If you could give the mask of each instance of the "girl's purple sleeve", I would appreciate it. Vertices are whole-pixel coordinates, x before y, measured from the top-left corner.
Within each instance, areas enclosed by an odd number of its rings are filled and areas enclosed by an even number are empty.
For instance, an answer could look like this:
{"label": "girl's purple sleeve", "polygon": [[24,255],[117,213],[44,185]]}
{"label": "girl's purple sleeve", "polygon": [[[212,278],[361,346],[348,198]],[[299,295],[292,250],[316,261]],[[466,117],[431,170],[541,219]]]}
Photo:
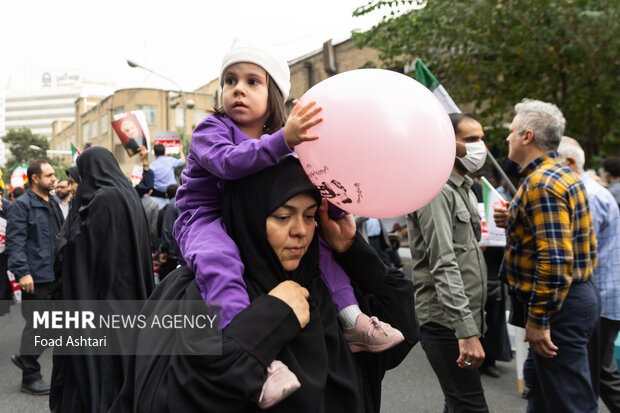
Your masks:
{"label": "girl's purple sleeve", "polygon": [[194,271],[196,281],[203,299],[208,302],[219,301],[221,305],[221,328],[225,328],[238,313],[249,305],[249,299],[243,277],[244,267],[237,247],[233,240],[228,236],[221,218],[213,219],[208,214],[203,214],[199,209],[188,222],[186,228],[179,240],[179,244],[186,247],[183,253],[189,268]]}
{"label": "girl's purple sleeve", "polygon": [[265,134],[259,139],[253,139],[244,134],[232,121],[215,116],[210,116],[195,129],[192,135],[192,147],[194,154],[194,158],[205,170],[223,180],[236,180],[253,174],[278,162],[281,157],[292,152],[291,148],[287,145],[282,129],[271,135]]}

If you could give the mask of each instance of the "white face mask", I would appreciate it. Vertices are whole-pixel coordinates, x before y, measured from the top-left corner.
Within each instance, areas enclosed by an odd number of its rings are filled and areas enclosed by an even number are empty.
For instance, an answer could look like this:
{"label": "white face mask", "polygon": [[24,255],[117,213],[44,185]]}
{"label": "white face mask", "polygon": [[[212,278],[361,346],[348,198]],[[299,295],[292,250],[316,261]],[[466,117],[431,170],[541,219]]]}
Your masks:
{"label": "white face mask", "polygon": [[487,155],[487,151],[486,146],[482,140],[478,142],[468,143],[465,144],[466,150],[466,155],[461,158],[457,156],[460,161],[467,170],[467,171],[472,173],[477,171],[483,167],[486,160]]}

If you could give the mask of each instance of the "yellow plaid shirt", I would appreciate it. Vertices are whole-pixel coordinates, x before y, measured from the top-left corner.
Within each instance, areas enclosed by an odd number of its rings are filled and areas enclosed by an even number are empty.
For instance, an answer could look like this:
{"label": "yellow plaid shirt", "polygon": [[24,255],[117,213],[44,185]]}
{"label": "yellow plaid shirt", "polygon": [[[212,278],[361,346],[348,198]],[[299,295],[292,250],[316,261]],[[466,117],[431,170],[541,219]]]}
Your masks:
{"label": "yellow plaid shirt", "polygon": [[528,324],[540,328],[548,328],[550,315],[560,310],[572,282],[585,282],[590,278],[596,265],[596,249],[593,225],[586,191],[578,175],[558,161],[556,152],[530,162],[522,172],[524,179],[515,197],[510,205],[505,262],[506,276],[511,287],[522,293],[531,294],[528,318]]}

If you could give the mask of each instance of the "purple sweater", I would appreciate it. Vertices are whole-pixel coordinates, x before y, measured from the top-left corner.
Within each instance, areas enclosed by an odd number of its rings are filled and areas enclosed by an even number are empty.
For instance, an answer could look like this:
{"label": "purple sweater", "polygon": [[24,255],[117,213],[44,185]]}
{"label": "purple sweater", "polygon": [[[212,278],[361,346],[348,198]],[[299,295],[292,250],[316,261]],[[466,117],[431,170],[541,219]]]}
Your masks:
{"label": "purple sweater", "polygon": [[277,163],[281,157],[291,153],[281,130],[271,135],[264,135],[259,139],[252,139],[240,130],[236,124],[226,116],[214,114],[202,121],[193,132],[186,168],[182,174],[182,184],[177,192],[176,203],[180,214],[174,225],[174,234],[177,239],[180,250],[188,265],[196,275],[196,281],[205,301],[222,300],[222,328],[240,311],[246,307],[249,303],[242,276],[244,268],[235,244],[227,235],[222,223],[222,208],[224,181],[238,179],[251,175]]}
{"label": "purple sweater", "polygon": [[207,212],[215,216],[221,216],[223,189],[223,181],[236,180],[251,175],[277,163],[282,156],[292,153],[285,140],[282,130],[272,135],[263,135],[259,140],[251,138],[241,131],[235,123],[226,116],[215,114],[207,117],[193,131],[190,149],[187,159],[187,166],[182,174],[182,184],[178,190],[176,204],[181,214],[175,224],[175,234],[180,234],[190,216],[200,207],[206,207]]}

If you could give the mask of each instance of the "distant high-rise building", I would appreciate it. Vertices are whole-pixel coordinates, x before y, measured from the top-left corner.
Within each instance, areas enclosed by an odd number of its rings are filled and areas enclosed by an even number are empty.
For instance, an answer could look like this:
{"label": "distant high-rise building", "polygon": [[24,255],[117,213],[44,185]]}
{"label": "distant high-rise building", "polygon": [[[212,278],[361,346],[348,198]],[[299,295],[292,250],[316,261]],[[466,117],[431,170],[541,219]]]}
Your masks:
{"label": "distant high-rise building", "polygon": [[[8,90],[0,91],[0,136],[4,136],[10,129],[28,128],[35,134],[41,135],[51,139],[52,135],[52,124],[56,122],[74,122],[76,117],[92,108],[105,97],[111,94],[115,89],[114,85],[83,79],[80,74],[65,72],[47,72],[42,74],[41,81],[41,87],[35,90]],[[6,151],[0,147],[0,164],[4,164],[6,157]],[[83,107],[76,107],[75,102],[82,97]]]}

